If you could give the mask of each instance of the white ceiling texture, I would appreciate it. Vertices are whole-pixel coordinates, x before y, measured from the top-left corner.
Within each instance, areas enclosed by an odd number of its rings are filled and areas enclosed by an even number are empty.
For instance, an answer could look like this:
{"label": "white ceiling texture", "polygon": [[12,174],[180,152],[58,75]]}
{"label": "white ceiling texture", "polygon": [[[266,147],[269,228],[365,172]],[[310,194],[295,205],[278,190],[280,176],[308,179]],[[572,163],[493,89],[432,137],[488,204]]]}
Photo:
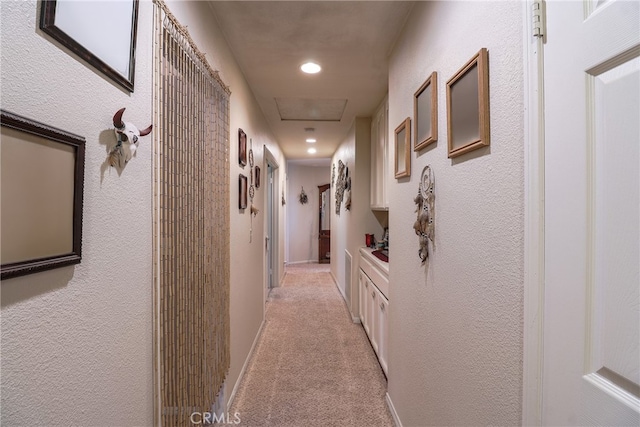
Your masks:
{"label": "white ceiling texture", "polygon": [[[288,160],[330,158],[345,137],[355,117],[371,116],[386,94],[388,85],[388,57],[413,5],[412,1],[210,1],[210,5],[233,53]],[[322,72],[313,75],[301,73],[299,66],[310,60],[322,65]],[[304,142],[309,136],[318,140],[314,145]],[[318,152],[310,156],[306,151],[312,145]]]}

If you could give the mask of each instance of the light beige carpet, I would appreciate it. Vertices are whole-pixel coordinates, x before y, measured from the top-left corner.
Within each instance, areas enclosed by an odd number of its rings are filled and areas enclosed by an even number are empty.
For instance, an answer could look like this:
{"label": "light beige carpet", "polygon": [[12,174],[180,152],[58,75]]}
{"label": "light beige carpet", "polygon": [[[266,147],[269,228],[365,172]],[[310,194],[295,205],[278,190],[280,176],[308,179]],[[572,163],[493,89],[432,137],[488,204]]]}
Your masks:
{"label": "light beige carpet", "polygon": [[266,311],[266,322],[252,358],[229,411],[231,419],[236,412],[243,426],[392,426],[393,422],[385,402],[386,380],[361,325],[352,323],[343,300],[330,275],[328,265],[307,264],[287,267],[283,285],[271,291]]}

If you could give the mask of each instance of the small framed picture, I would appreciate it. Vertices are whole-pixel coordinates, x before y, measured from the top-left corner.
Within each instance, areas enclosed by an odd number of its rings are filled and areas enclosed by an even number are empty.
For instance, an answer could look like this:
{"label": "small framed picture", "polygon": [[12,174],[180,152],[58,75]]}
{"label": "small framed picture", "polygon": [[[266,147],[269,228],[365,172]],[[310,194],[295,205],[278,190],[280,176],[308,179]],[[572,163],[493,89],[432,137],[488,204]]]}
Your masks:
{"label": "small framed picture", "polygon": [[248,183],[247,176],[243,175],[244,174],[239,174],[239,209],[246,209],[247,207],[247,195]]}
{"label": "small framed picture", "polygon": [[260,187],[260,168],[259,166],[255,166],[255,187],[258,188]]}
{"label": "small framed picture", "polygon": [[452,158],[482,147],[490,145],[489,89],[488,70],[488,53],[486,48],[483,48],[475,55],[447,82],[447,116],[448,138],[448,157]]}
{"label": "small framed picture", "polygon": [[437,141],[438,135],[438,118],[437,95],[437,73],[433,72],[421,86],[414,95],[414,151],[418,151]]}
{"label": "small framed picture", "polygon": [[238,131],[238,142],[239,164],[244,167],[247,163],[247,137],[245,132],[241,128]]}
{"label": "small framed picture", "polygon": [[411,128],[411,121],[408,116],[395,130],[395,156],[394,160],[395,168],[395,178],[397,179],[410,176],[411,146],[410,130]]}

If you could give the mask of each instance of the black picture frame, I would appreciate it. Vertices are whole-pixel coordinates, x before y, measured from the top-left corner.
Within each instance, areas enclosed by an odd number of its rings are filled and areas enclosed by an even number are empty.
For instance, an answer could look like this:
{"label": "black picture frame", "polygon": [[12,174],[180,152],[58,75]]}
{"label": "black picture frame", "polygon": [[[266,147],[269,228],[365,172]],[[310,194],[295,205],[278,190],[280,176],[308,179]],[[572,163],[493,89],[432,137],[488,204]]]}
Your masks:
{"label": "black picture frame", "polygon": [[[2,175],[2,249],[0,253],[0,279],[6,279],[80,263],[82,258],[82,224],[85,156],[85,138],[18,115],[4,110],[0,110],[0,129],[2,133],[2,157],[12,165],[3,162]],[[32,155],[34,149],[45,163],[47,167],[36,167],[37,157]],[[46,225],[29,223],[32,218],[47,218]],[[26,170],[33,179],[24,180],[22,173],[12,174],[11,170],[18,171]],[[47,193],[47,197],[37,197],[32,189]],[[70,178],[62,180],[63,185],[53,185],[63,175]],[[44,227],[49,233],[36,232],[38,226]],[[67,165],[66,171],[60,169],[60,165]],[[46,190],[40,183],[47,183]],[[63,211],[69,215],[59,214]]]}
{"label": "black picture frame", "polygon": [[239,174],[239,209],[246,209],[248,204],[247,195],[248,183],[247,176],[243,175],[244,174]]}
{"label": "black picture frame", "polygon": [[239,164],[244,167],[247,163],[247,136],[245,132],[240,128],[238,130],[238,146]]}
{"label": "black picture frame", "polygon": [[[135,62],[135,52],[137,33],[137,23],[139,0],[132,0],[113,2],[99,2],[43,0],[41,6],[39,28],[54,39],[101,73],[129,92],[134,92]],[[112,34],[98,34],[94,33],[69,35],[76,27],[69,23],[77,20],[77,16],[82,16],[82,19],[94,19],[98,22],[105,22],[104,26],[112,29],[119,34],[123,31],[129,31],[129,52],[114,52],[113,46],[106,46],[115,39]],[[127,11],[131,10],[131,21],[116,16],[120,9]],[[106,15],[99,9],[107,5],[111,8],[112,14]],[[118,62],[129,62],[120,72]],[[94,44],[93,51],[88,45]]]}
{"label": "black picture frame", "polygon": [[255,186],[256,188],[260,188],[260,168],[259,166],[255,166]]}

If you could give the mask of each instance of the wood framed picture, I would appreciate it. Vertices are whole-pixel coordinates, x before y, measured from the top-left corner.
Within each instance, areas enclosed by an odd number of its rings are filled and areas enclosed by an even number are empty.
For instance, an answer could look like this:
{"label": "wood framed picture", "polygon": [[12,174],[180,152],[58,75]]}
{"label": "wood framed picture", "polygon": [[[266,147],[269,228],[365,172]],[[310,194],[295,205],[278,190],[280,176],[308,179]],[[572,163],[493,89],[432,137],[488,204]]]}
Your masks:
{"label": "wood framed picture", "polygon": [[134,88],[136,35],[137,31],[138,0],[100,1],[48,0],[41,2],[40,29],[97,70],[128,91],[133,92]]}
{"label": "wood framed picture", "polygon": [[414,151],[418,151],[437,141],[438,135],[438,118],[437,95],[437,73],[434,71],[414,94]]}
{"label": "wood framed picture", "polygon": [[244,167],[247,163],[247,137],[245,132],[241,128],[238,131],[238,142],[239,164]]}
{"label": "wood framed picture", "polygon": [[83,193],[84,181],[85,143],[84,138],[0,109],[1,134],[0,151],[1,164],[0,213],[1,218],[0,267],[1,279],[24,275],[74,264],[81,263]]}
{"label": "wood framed picture", "polygon": [[260,168],[259,166],[255,166],[255,187],[258,188],[260,187]]}
{"label": "wood framed picture", "polygon": [[411,130],[411,121],[408,116],[395,130],[395,155],[394,160],[395,168],[395,177],[396,179],[410,176],[411,156],[411,140],[410,136]]}
{"label": "wood framed picture", "polygon": [[447,116],[448,138],[448,157],[452,158],[484,146],[490,146],[489,86],[488,71],[488,53],[486,48],[483,48],[475,55],[447,82]]}
{"label": "wood framed picture", "polygon": [[239,174],[239,209],[246,209],[248,200],[247,199],[248,181],[246,176],[242,174]]}

